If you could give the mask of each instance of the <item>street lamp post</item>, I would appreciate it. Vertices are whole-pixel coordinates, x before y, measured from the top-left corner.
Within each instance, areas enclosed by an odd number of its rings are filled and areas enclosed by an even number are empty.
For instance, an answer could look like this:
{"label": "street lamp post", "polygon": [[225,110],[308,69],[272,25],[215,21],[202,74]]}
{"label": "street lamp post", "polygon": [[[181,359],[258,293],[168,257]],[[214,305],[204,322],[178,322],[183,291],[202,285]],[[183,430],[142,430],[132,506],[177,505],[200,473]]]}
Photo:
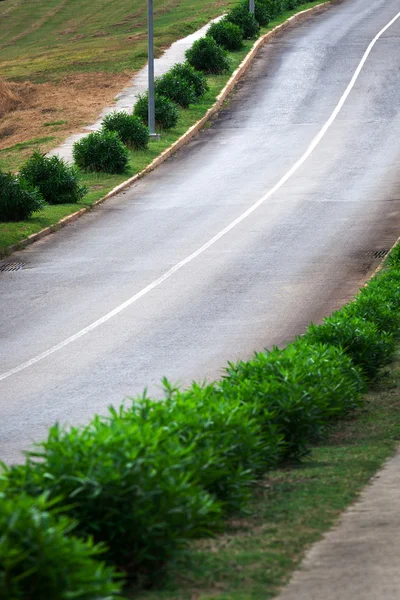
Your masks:
{"label": "street lamp post", "polygon": [[255,12],[255,0],[249,0],[249,9],[250,13],[254,14]]}
{"label": "street lamp post", "polygon": [[155,99],[154,76],[154,30],[153,7],[153,0],[148,0],[148,125],[151,139],[159,139],[160,136],[155,132]]}

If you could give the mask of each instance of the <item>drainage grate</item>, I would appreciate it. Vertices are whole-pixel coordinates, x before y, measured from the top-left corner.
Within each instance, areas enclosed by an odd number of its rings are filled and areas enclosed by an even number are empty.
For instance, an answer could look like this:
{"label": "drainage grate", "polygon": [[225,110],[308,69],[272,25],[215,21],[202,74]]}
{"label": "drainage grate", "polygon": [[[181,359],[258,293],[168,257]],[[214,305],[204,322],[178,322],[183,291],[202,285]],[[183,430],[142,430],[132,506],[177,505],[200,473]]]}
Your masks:
{"label": "drainage grate", "polygon": [[371,251],[366,253],[366,255],[368,258],[375,259],[381,259],[386,257],[389,252],[389,249],[380,249],[382,250]]}
{"label": "drainage grate", "polygon": [[10,272],[19,270],[23,268],[25,264],[26,263],[18,262],[11,262],[13,263],[8,263],[1,265],[0,266],[0,272]]}

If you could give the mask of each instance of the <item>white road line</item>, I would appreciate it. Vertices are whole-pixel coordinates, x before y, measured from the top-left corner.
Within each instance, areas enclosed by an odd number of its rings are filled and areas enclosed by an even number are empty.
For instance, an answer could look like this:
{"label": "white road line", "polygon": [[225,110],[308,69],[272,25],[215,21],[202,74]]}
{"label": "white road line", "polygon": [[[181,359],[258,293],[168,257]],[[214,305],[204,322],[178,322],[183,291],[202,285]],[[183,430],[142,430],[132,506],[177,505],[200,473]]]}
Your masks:
{"label": "white road line", "polygon": [[382,35],[400,18],[400,11],[375,37],[368,46],[350,82],[331,116],[313,140],[304,154],[280,180],[273,188],[226,227],[194,252],[178,263],[157,279],[110,312],[78,332],[56,345],[14,368],[0,375],[0,381],[5,379],[33,365],[67,346],[97,328],[117,315],[146,295],[208,249],[256,210],[288,181],[307,160],[323,138],[328,130],[335,121],[354,86],[373,48]]}

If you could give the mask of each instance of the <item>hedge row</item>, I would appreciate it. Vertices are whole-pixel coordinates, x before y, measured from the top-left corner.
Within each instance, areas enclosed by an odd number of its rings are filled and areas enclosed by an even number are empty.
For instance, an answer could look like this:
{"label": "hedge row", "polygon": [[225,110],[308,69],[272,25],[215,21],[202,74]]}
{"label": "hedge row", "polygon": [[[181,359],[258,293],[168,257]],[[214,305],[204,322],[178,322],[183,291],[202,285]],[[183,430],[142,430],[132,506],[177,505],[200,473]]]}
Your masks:
{"label": "hedge row", "polygon": [[[399,334],[400,304],[400,246],[391,253],[387,268],[373,279],[351,303],[324,320],[321,325],[311,325],[306,333],[283,349],[276,348],[255,354],[252,360],[229,364],[222,379],[210,385],[194,384],[184,391],[164,380],[164,398],[162,402],[143,397],[110,412],[106,418],[96,416],[87,427],[70,428],[52,427],[46,441],[28,455],[25,464],[3,468],[0,518],[7,522],[13,513],[12,525],[0,539],[0,598],[20,597],[9,590],[36,590],[45,585],[48,577],[55,581],[65,581],[65,596],[57,595],[49,588],[46,599],[63,598],[76,590],[81,576],[93,585],[93,594],[87,592],[84,598],[113,597],[112,587],[119,585],[111,566],[142,583],[154,581],[171,558],[191,539],[212,535],[222,530],[227,515],[244,511],[251,496],[254,483],[269,470],[288,460],[299,460],[308,453],[310,445],[324,436],[332,422],[360,406],[363,393],[382,367],[392,359]],[[109,567],[100,562],[94,578],[95,559],[99,551]],[[46,522],[53,523],[51,537],[47,538]],[[9,562],[10,551],[22,559]],[[40,553],[40,568],[31,569]],[[70,553],[68,561],[62,559],[63,551]],[[52,552],[53,544],[60,546],[60,552]],[[33,523],[32,510],[37,516]],[[38,526],[43,534],[35,533]]]}

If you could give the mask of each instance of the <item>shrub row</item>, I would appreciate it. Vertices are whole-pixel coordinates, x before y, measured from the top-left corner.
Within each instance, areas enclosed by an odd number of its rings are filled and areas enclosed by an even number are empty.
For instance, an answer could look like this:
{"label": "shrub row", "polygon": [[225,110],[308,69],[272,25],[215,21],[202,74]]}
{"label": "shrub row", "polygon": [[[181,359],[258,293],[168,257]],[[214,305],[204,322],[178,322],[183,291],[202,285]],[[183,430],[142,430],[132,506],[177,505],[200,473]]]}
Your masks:
{"label": "shrub row", "polygon": [[[28,456],[25,464],[6,468],[2,478],[3,496],[0,500],[0,518],[8,519],[9,511],[21,504],[21,510],[13,521],[17,534],[6,532],[2,544],[15,544],[15,551],[26,557],[15,572],[10,568],[0,545],[0,595],[6,584],[35,589],[40,574],[55,571],[55,581],[77,560],[89,574],[100,543],[104,559],[138,581],[150,581],[157,577],[172,556],[190,540],[220,531],[227,515],[245,510],[255,481],[284,460],[300,460],[309,450],[310,444],[322,439],[332,421],[345,415],[359,406],[367,385],[392,358],[399,331],[400,305],[400,249],[395,249],[388,260],[389,268],[374,278],[351,303],[324,320],[321,325],[311,325],[306,333],[284,348],[257,353],[251,360],[229,365],[222,380],[210,385],[195,384],[183,391],[164,380],[164,402],[145,397],[134,400],[103,418],[95,417],[87,427],[64,429],[58,426],[51,429],[47,440]],[[30,511],[37,511],[45,519],[53,519],[55,540],[60,526],[71,554],[70,563],[63,561],[64,569],[58,566],[59,555],[50,551],[42,556],[41,569],[30,574],[29,565],[35,562],[37,549],[30,546],[30,538],[36,535],[29,520]],[[115,586],[113,572],[99,563],[99,585]],[[77,568],[66,589],[72,592],[81,574]],[[25,568],[28,575],[20,580],[19,575]],[[55,599],[50,590],[46,597]]]}
{"label": "shrub row", "polygon": [[[204,74],[219,74],[229,71],[230,65],[226,52],[240,49],[244,39],[251,39],[259,34],[260,26],[265,26],[285,10],[292,9],[301,4],[301,0],[255,0],[255,15],[250,14],[248,0],[241,0],[221,21],[212,25],[204,38],[197,40],[186,53],[187,62],[175,65],[171,70],[155,82],[155,106],[156,126],[160,130],[176,127],[179,116],[178,107],[186,108],[199,101],[209,88]],[[88,192],[80,183],[77,169],[68,165],[59,157],[48,157],[36,151],[23,167],[19,176],[0,172],[0,221],[16,221],[28,218],[35,212],[40,210],[47,204],[76,203]],[[101,131],[92,133],[74,144],[73,154],[75,163],[81,170],[116,174],[125,172],[129,161],[128,148],[135,151],[146,149],[149,141],[148,122],[148,98],[147,93],[139,97],[132,114],[123,111],[110,114],[104,118]]]}

